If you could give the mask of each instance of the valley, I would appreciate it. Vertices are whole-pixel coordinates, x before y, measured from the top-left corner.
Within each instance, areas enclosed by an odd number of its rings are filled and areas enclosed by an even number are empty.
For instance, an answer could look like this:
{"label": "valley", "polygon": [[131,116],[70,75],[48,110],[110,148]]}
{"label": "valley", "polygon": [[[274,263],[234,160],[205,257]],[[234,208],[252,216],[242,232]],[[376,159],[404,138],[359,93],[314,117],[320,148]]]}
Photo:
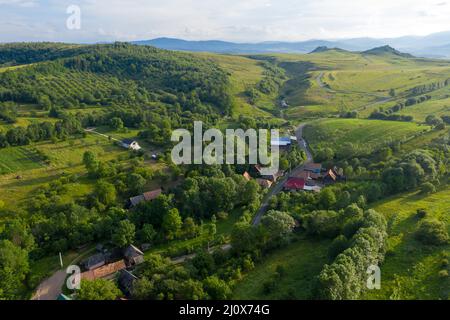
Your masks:
{"label": "valley", "polygon": [[[52,293],[80,300],[89,299],[97,284],[103,288],[97,298],[123,297],[139,300],[250,300],[254,299],[271,300],[386,300],[449,299],[449,178],[450,162],[450,61],[412,57],[386,46],[362,52],[319,48],[308,54],[229,54],[167,51],[149,46],[124,43],[89,45],[41,44],[0,44],[0,258],[0,299],[29,299],[36,296],[36,288],[53,274],[58,287],[63,277],[59,259],[60,252],[65,268],[71,262],[79,264],[88,272],[87,258],[103,256],[103,267],[124,261],[126,268],[92,281],[82,280],[81,292],[52,287]],[[281,152],[279,176],[263,177],[257,166],[245,164],[205,165],[175,165],[171,159],[173,129],[193,130],[194,121],[202,121],[205,128],[232,129],[277,129],[290,143]],[[366,269],[373,264],[382,268],[381,290],[366,289]],[[142,259],[137,263],[126,255],[129,250]],[[286,187],[292,178],[303,186]]]}

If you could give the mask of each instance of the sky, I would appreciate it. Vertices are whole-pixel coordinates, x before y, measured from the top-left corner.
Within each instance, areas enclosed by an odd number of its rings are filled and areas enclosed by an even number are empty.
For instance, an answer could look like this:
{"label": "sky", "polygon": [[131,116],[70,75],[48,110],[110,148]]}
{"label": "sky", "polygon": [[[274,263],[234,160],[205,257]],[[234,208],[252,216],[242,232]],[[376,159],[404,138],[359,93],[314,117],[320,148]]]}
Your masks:
{"label": "sky", "polygon": [[[161,37],[172,37],[193,40],[222,40],[240,42],[283,41],[299,41],[311,39],[331,39],[364,37],[387,38],[409,35],[425,35],[437,32],[450,30],[450,1],[440,0],[127,0],[0,0],[0,42],[33,41],[53,41],[87,43],[109,41],[124,41],[145,40]],[[80,10],[80,28],[67,28],[67,20],[79,17],[66,12],[70,6],[77,6]]]}

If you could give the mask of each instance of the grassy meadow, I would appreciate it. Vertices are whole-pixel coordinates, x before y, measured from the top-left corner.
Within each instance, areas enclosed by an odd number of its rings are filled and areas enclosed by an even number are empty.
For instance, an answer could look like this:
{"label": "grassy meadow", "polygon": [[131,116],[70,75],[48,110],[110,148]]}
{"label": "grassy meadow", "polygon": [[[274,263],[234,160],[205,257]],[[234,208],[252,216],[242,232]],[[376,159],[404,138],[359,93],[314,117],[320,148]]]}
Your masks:
{"label": "grassy meadow", "polygon": [[428,218],[437,219],[446,223],[450,233],[450,187],[446,186],[436,193],[428,196],[423,196],[415,192],[409,193],[383,201],[374,205],[373,208],[387,217],[389,227],[388,250],[385,261],[381,267],[382,275],[381,290],[368,292],[366,298],[371,299],[418,299],[422,300],[433,299],[449,299],[450,285],[448,278],[439,278],[439,271],[448,270],[448,266],[443,265],[443,260],[449,258],[450,250],[450,245],[439,247],[425,246],[415,239],[415,232],[420,221],[416,214],[418,209],[426,209]]}

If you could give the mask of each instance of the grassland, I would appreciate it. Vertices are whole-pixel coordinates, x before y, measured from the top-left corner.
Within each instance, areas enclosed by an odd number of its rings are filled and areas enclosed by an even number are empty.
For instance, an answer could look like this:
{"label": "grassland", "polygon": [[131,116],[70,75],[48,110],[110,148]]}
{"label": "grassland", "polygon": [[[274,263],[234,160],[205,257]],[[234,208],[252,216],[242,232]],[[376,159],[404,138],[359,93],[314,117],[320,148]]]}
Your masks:
{"label": "grassland", "polygon": [[[235,104],[233,110],[234,117],[241,115],[256,117],[271,117],[271,114],[249,103],[245,93],[247,89],[254,87],[262,80],[264,69],[261,65],[261,62],[250,58],[240,56],[200,53],[199,55],[211,59],[225,70],[226,70],[230,77],[231,86],[230,90],[235,98]],[[274,97],[263,96],[259,102],[265,105],[274,105]]]}
{"label": "grassland", "polygon": [[448,299],[450,292],[450,281],[446,278],[440,278],[438,274],[440,270],[449,268],[442,265],[442,259],[450,254],[450,245],[439,247],[431,247],[423,245],[415,239],[414,234],[417,229],[419,220],[416,215],[417,209],[426,209],[429,218],[439,219],[447,224],[448,229],[450,233],[450,187],[447,186],[438,192],[429,196],[422,196],[416,193],[410,193],[383,201],[374,205],[374,209],[384,214],[389,222],[388,252],[384,263],[381,267],[382,271],[382,281],[381,290],[368,292],[366,299]]}
{"label": "grassland", "polygon": [[7,148],[0,150],[0,175],[3,174],[13,173],[21,171],[25,171],[44,167],[43,166],[42,160],[32,147],[13,147],[11,148]]}
{"label": "grassland", "polygon": [[[446,80],[450,71],[450,65],[449,61],[416,59],[410,59],[390,54],[380,55],[368,55],[340,50],[330,50],[325,52],[303,55],[277,55],[273,56],[292,74],[297,72],[299,77],[305,76],[309,78],[300,85],[293,86],[290,81],[284,91],[286,99],[290,106],[286,113],[291,118],[303,118],[322,117],[326,114],[335,114],[342,111],[359,110],[366,115],[389,101],[404,98],[410,89],[416,86]],[[295,66],[307,63],[311,65],[308,70],[300,70]],[[395,90],[396,96],[392,98],[389,94],[391,89]]]}
{"label": "grassland", "polygon": [[[233,293],[233,299],[255,300],[294,299],[305,300],[311,298],[314,277],[319,274],[323,266],[327,261],[327,251],[330,243],[326,240],[321,241],[305,240],[300,240],[293,243],[287,247],[271,254],[253,270],[244,276],[243,280],[237,283]],[[284,271],[281,277],[277,278],[275,288],[270,292],[264,291],[264,283],[274,277],[276,271],[279,266],[283,267]]]}
{"label": "grassland", "polygon": [[[4,201],[7,207],[16,208],[25,200],[33,194],[33,190],[42,185],[50,182],[60,177],[65,174],[85,174],[85,170],[82,164],[82,158],[85,151],[92,151],[103,161],[112,160],[117,158],[121,155],[126,155],[127,151],[114,145],[106,139],[89,135],[85,139],[72,139],[55,143],[49,142],[38,143],[32,146],[0,149],[0,157],[12,173],[0,175],[0,200]],[[69,187],[69,194],[76,198],[88,192],[92,189],[91,182],[80,180],[79,182]],[[32,158],[26,155],[34,148],[49,157],[50,165],[44,165]],[[20,180],[15,179],[17,175],[21,176]]]}
{"label": "grassland", "polygon": [[400,141],[405,141],[414,136],[430,130],[428,126],[419,125],[415,123],[358,119],[324,119],[310,122],[304,131],[305,137],[310,144],[313,151],[317,151],[318,149],[327,147],[333,149],[336,153],[345,154],[350,143],[352,150],[358,154],[366,154],[391,142]]}

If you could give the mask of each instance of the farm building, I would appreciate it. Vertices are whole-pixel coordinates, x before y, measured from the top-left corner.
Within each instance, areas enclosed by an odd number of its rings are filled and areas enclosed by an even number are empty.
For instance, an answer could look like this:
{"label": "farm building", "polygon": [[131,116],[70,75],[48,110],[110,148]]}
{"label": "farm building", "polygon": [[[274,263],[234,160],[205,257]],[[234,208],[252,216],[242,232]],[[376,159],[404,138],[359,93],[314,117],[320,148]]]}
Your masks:
{"label": "farm building", "polygon": [[117,272],[121,270],[126,269],[126,265],[124,260],[120,260],[120,261],[109,264],[99,267],[99,268],[87,271],[81,274],[81,279],[83,280],[87,280],[91,281],[97,279],[105,278],[115,274]]}
{"label": "farm building", "polygon": [[261,179],[268,180],[272,182],[273,183],[277,181],[280,177],[284,176],[284,171],[281,171],[281,170],[274,174],[269,175],[265,175],[262,173],[263,167],[260,166],[260,165],[256,165],[254,166]]}
{"label": "farm building", "polygon": [[132,149],[130,150],[138,151],[142,149],[137,141],[129,139],[125,139],[120,142],[121,146],[127,149]]}
{"label": "farm building", "polygon": [[93,270],[101,267],[105,265],[106,263],[106,258],[104,254],[102,253],[98,253],[88,258],[84,263],[84,267],[88,270]]}
{"label": "farm building", "polygon": [[281,138],[271,139],[271,146],[287,147],[291,145],[292,144],[291,137],[279,137]]}
{"label": "farm building", "polygon": [[134,284],[134,282],[139,279],[138,278],[127,270],[121,270],[120,273],[118,281],[119,287],[122,292],[128,297],[132,295]]}
{"label": "farm building", "polygon": [[304,190],[305,186],[305,180],[301,178],[289,178],[284,187],[285,190],[288,191],[297,191]]}
{"label": "farm building", "polygon": [[157,190],[150,191],[138,196],[133,197],[128,200],[128,207],[132,208],[143,202],[146,202],[154,200],[162,194],[162,189],[155,189]]}
{"label": "farm building", "polygon": [[139,249],[133,245],[129,245],[124,251],[124,256],[127,263],[127,265],[132,266],[138,265],[144,262],[144,253]]}
{"label": "farm building", "polygon": [[305,165],[305,169],[303,170],[318,174],[321,174],[322,170],[322,164],[318,163],[309,163]]}
{"label": "farm building", "polygon": [[252,178],[248,172],[244,172],[243,177],[248,181],[250,181]]}

